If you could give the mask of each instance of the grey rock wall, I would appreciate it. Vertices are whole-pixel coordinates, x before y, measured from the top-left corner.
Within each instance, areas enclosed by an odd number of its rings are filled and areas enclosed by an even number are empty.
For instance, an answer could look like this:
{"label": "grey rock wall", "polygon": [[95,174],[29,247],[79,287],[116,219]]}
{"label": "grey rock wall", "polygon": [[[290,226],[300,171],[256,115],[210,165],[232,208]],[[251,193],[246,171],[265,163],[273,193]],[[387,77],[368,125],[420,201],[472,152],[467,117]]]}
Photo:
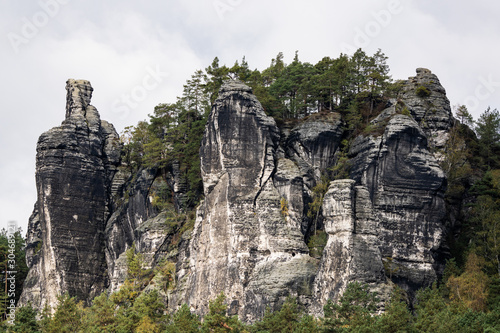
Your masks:
{"label": "grey rock wall", "polygon": [[[412,116],[427,136],[430,148],[436,148],[440,149],[444,147],[448,137],[448,133],[454,122],[450,104],[444,88],[436,75],[426,68],[417,68],[416,72],[416,76],[408,78],[404,83],[402,99],[409,110]],[[427,96],[418,96],[418,89],[421,87],[426,88],[430,94]]]}
{"label": "grey rock wall", "polygon": [[104,254],[105,241],[104,228],[109,215],[109,182],[113,175],[119,162],[119,149],[118,136],[112,125],[100,120],[98,112],[90,103],[92,88],[88,81],[70,79],[67,83],[67,94],[66,117],[61,126],[56,127],[41,135],[37,143],[36,179],[38,198],[29,226],[30,243],[37,237],[41,239],[40,243],[34,242],[35,251],[28,251],[28,263],[32,265],[21,298],[21,303],[31,302],[39,308],[44,303],[54,306],[58,295],[66,291],[82,300],[87,300],[103,291],[107,284],[106,265]]}
{"label": "grey rock wall", "polygon": [[368,190],[363,186],[356,186],[356,181],[349,179],[332,181],[323,201],[323,215],[325,219],[325,230],[328,235],[328,239],[314,284],[315,303],[311,311],[317,315],[322,315],[322,308],[329,299],[334,300],[339,298],[349,283],[355,281],[365,283],[384,300],[388,299],[387,290],[391,290],[386,280],[380,247],[381,243],[378,237],[379,225],[374,213]]}
{"label": "grey rock wall", "polygon": [[321,174],[334,165],[334,159],[335,153],[340,144],[344,132],[340,114],[336,113],[330,113],[323,115],[311,115],[308,119],[292,129],[286,140],[285,149],[289,157],[297,163],[303,173],[311,177],[307,183],[313,183],[321,178]]}
{"label": "grey rock wall", "polygon": [[408,290],[412,290],[429,284],[436,279],[436,263],[434,256],[441,245],[446,211],[444,200],[444,193],[446,189],[446,179],[435,158],[429,151],[425,134],[414,119],[408,116],[396,114],[391,118],[382,136],[361,136],[356,139],[350,151],[352,165],[351,176],[357,183],[367,188],[373,208],[374,217],[379,223],[378,235],[382,257],[391,268],[389,273],[393,280]]}
{"label": "grey rock wall", "polygon": [[126,264],[125,251],[135,243],[137,249],[140,245],[138,238],[137,229],[150,219],[157,215],[157,211],[151,207],[149,195],[149,190],[155,178],[156,172],[153,170],[141,170],[132,182],[133,176],[127,168],[121,168],[116,174],[112,183],[115,190],[112,194],[113,213],[107,221],[105,231],[106,247],[105,252],[110,282],[109,291],[117,291],[126,278],[127,267]]}
{"label": "grey rock wall", "polygon": [[[287,199],[279,193],[278,188],[285,194],[287,186],[295,179],[300,183],[300,175],[289,162],[278,163],[275,156],[279,139],[278,129],[273,119],[265,115],[264,110],[248,87],[237,81],[224,84],[210,114],[200,152],[202,173],[205,189],[205,199],[200,208],[189,249],[190,274],[188,278],[186,302],[199,313],[207,313],[207,300],[215,298],[220,292],[225,292],[232,314],[238,313],[244,321],[253,321],[262,316],[267,305],[274,309],[289,295],[312,298],[311,286],[318,262],[308,256],[308,251],[301,229],[301,220],[283,212],[282,205]],[[277,164],[282,165],[288,172],[277,172]],[[301,210],[300,201],[292,203],[295,209]],[[277,173],[279,186],[275,185],[273,176]],[[285,181],[285,174],[293,178]]]}

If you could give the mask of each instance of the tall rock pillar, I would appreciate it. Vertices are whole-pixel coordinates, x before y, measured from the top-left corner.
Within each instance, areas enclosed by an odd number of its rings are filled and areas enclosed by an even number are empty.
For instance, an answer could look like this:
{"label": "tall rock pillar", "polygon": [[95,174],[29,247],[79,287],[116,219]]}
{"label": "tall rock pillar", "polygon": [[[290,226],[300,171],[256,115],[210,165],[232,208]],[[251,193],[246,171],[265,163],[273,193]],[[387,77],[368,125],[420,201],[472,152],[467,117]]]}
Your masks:
{"label": "tall rock pillar", "polygon": [[97,111],[90,103],[93,88],[88,81],[69,79],[66,86],[67,93],[66,118],[61,125],[41,134],[37,146],[36,169],[36,180],[38,200],[28,227],[27,253],[30,270],[21,298],[21,304],[31,301],[34,306],[40,307],[46,304],[56,306],[57,296],[65,292],[82,300],[89,300],[104,290],[107,284],[106,263],[104,253],[104,227],[109,214],[108,209],[110,183],[119,161],[120,153],[118,136],[113,126],[101,120]]}
{"label": "tall rock pillar", "polygon": [[288,201],[280,193],[273,175],[280,173],[276,155],[279,139],[279,132],[274,120],[266,115],[261,105],[246,85],[238,82],[227,82],[222,87],[210,114],[201,147],[201,169],[206,199],[199,209],[189,251],[190,272],[186,285],[187,294],[184,300],[199,313],[207,313],[208,300],[213,299],[221,292],[226,293],[230,314],[238,314],[243,321],[251,322],[263,316],[266,306],[276,309],[288,295],[306,298],[312,296],[311,287],[317,267],[317,261],[310,257],[301,230],[301,222],[288,213]]}

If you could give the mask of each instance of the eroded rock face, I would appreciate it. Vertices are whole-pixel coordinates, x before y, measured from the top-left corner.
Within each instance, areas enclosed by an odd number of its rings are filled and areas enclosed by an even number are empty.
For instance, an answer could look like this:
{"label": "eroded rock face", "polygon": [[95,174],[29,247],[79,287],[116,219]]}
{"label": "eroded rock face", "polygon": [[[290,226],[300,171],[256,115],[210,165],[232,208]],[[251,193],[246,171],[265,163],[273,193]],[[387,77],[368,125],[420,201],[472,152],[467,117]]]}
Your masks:
{"label": "eroded rock face", "polygon": [[316,301],[311,311],[317,315],[322,315],[322,308],[329,299],[337,300],[350,282],[360,282],[368,284],[382,299],[387,299],[387,284],[380,249],[380,241],[378,237],[378,222],[375,217],[368,190],[363,186],[357,186],[354,180],[346,179],[331,182],[323,202],[323,213],[325,220],[325,230],[328,235],[328,239],[314,284],[314,289]]}
{"label": "eroded rock face", "polygon": [[354,142],[350,152],[352,164],[351,177],[359,184],[367,188],[373,207],[374,218],[379,221],[378,235],[382,258],[386,261],[387,273],[396,282],[410,291],[429,284],[436,279],[436,262],[434,258],[435,253],[441,245],[443,230],[443,222],[446,212],[444,197],[446,186],[446,179],[435,158],[429,151],[425,134],[414,119],[408,116],[396,114],[389,120],[383,136],[360,136]]}
{"label": "eroded rock face", "polygon": [[[175,208],[182,211],[185,188],[179,166],[174,162],[164,175],[158,175],[155,169],[141,170],[135,175],[129,166],[121,165],[117,134],[112,125],[100,120],[98,113],[90,103],[92,89],[87,81],[69,80],[66,114],[64,123],[42,135],[37,146],[37,178],[38,200],[30,220],[27,246],[28,262],[31,268],[21,302],[30,301],[39,308],[44,301],[54,306],[56,295],[65,291],[86,301],[105,289],[116,291],[126,278],[127,266],[125,252],[133,243],[144,256],[147,267],[154,267],[163,257],[176,262],[176,287],[168,292],[168,308],[172,311],[185,302],[198,314],[208,312],[208,302],[222,292],[226,295],[230,314],[238,314],[243,321],[252,322],[262,317],[267,306],[276,311],[288,295],[295,296],[312,314],[319,315],[328,299],[337,300],[349,282],[363,281],[386,300],[392,281],[411,292],[434,281],[440,264],[435,258],[443,233],[445,178],[429,148],[439,147],[452,121],[446,96],[436,77],[427,70],[419,69],[416,77],[407,81],[403,99],[390,101],[386,110],[372,122],[373,127],[381,126],[382,135],[361,135],[354,140],[349,153],[352,179],[332,181],[323,202],[321,221],[329,238],[320,261],[311,257],[305,241],[312,233],[312,219],[306,215],[312,198],[312,189],[326,170],[335,164],[335,156],[344,134],[340,116],[334,113],[313,115],[281,135],[274,120],[267,116],[249,87],[239,82],[231,81],[223,85],[208,120],[200,151],[201,167],[205,197],[197,210],[194,230],[177,236],[175,250],[171,248],[173,234],[165,222],[167,215],[152,206],[152,194],[161,181],[173,191]],[[425,84],[431,93],[425,97],[417,96],[416,87]],[[407,107],[411,116],[400,114],[403,106]]]}
{"label": "eroded rock face", "polygon": [[339,113],[331,113],[324,115],[312,115],[306,120],[293,129],[287,139],[286,146],[286,150],[291,159],[295,161],[305,175],[313,176],[313,179],[320,180],[322,172],[333,166],[335,153],[340,144],[343,133],[343,124]]}
{"label": "eroded rock face", "polygon": [[137,241],[136,248],[140,247],[136,230],[149,219],[155,217],[158,212],[151,207],[149,196],[149,190],[155,178],[156,172],[153,170],[143,170],[138,173],[135,180],[131,181],[131,172],[126,168],[120,168],[113,179],[112,184],[112,200],[113,212],[106,224],[105,232],[106,244],[106,258],[110,283],[110,291],[117,291],[126,278],[127,267],[125,257],[125,251],[128,249]]}
{"label": "eroded rock face", "polygon": [[[29,240],[35,247],[34,252],[28,252],[28,263],[32,264],[21,299],[21,303],[31,301],[34,306],[40,307],[43,302],[51,306],[56,305],[56,296],[66,291],[79,299],[88,300],[103,291],[107,284],[106,265],[104,254],[104,227],[109,214],[108,206],[109,202],[110,182],[119,162],[120,151],[117,134],[112,125],[100,120],[98,112],[90,103],[92,88],[88,81],[70,79],[67,83],[67,96],[66,117],[61,126],[52,129],[40,136],[37,146],[36,177],[38,200],[28,228]],[[39,233],[41,241],[39,245],[32,241]]]}
{"label": "eroded rock face", "polygon": [[429,70],[424,68],[417,68],[415,77],[409,77],[404,83],[404,90],[402,99],[410,111],[412,116],[416,121],[425,133],[431,148],[444,148],[446,142],[448,137],[448,133],[453,124],[453,117],[449,101],[444,88],[435,74]]}
{"label": "eroded rock face", "polygon": [[[210,114],[201,149],[201,163],[205,192],[205,199],[199,211],[190,245],[190,274],[188,282],[186,300],[198,313],[207,313],[207,299],[214,299],[222,290],[227,297],[231,313],[238,313],[243,320],[252,321],[262,316],[267,305],[273,308],[284,300],[287,295],[312,296],[310,287],[316,270],[316,261],[308,256],[308,250],[301,232],[301,222],[287,214],[282,205],[287,205],[274,182],[273,175],[276,171],[277,162],[275,156],[279,139],[279,132],[273,119],[265,115],[264,110],[248,87],[238,82],[229,82],[223,86]],[[283,189],[287,182],[281,179],[279,188]],[[293,178],[300,177],[292,170]]]}
{"label": "eroded rock face", "polygon": [[[336,113],[314,114],[309,116],[294,127],[287,133],[282,133],[282,143],[285,158],[279,158],[277,172],[274,177],[275,183],[281,195],[287,199],[290,215],[301,221],[302,233],[306,235],[311,235],[317,227],[307,215],[309,204],[312,200],[312,190],[334,164],[343,133],[343,124],[340,114]],[[282,157],[279,149],[277,157]]]}

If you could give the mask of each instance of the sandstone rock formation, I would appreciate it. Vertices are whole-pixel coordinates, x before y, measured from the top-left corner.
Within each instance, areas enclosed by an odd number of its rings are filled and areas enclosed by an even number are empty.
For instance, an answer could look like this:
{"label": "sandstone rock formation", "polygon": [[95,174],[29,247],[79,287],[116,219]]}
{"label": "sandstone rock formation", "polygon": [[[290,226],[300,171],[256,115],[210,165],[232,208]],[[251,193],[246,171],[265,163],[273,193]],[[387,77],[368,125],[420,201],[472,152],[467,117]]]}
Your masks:
{"label": "sandstone rock formation", "polygon": [[379,238],[379,223],[375,216],[368,190],[363,186],[356,186],[356,181],[349,179],[332,181],[324,198],[323,205],[323,215],[325,219],[325,230],[328,234],[328,239],[314,285],[316,301],[313,308],[313,313],[322,315],[322,308],[329,299],[335,300],[339,298],[349,283],[357,281],[368,284],[382,299],[387,300],[387,290],[391,290],[387,284],[381,252],[381,242]]}
{"label": "sandstone rock formation", "polygon": [[[120,168],[113,180],[112,193],[112,200],[113,212],[106,224],[105,230],[106,246],[105,250],[108,273],[110,280],[110,291],[116,291],[126,278],[126,274],[127,270],[125,252],[128,249],[139,239],[138,228],[151,218],[154,218],[158,212],[151,207],[149,196],[149,190],[155,178],[156,173],[152,170],[143,170],[137,175],[135,180],[132,183],[130,171],[125,168]],[[140,247],[139,241],[135,247]]]}
{"label": "sandstone rock formation", "polygon": [[305,175],[309,175],[314,179],[320,179],[322,172],[333,166],[335,153],[340,144],[343,133],[343,124],[339,113],[331,113],[326,115],[311,115],[308,119],[292,129],[291,133],[288,135],[285,146],[286,151],[290,158],[295,161]]}
{"label": "sandstone rock formation", "polygon": [[[44,303],[54,305],[57,294],[65,291],[87,301],[101,291],[116,291],[127,277],[125,251],[133,245],[144,255],[147,267],[155,267],[164,257],[176,262],[175,288],[166,295],[170,311],[187,302],[197,314],[207,313],[209,300],[224,291],[232,314],[238,314],[243,321],[252,322],[263,316],[266,306],[276,310],[289,295],[294,296],[313,314],[320,315],[327,300],[338,298],[350,281],[366,282],[385,299],[389,295],[391,284],[396,283],[411,292],[436,280],[442,266],[438,256],[443,243],[446,179],[437,162],[434,149],[443,147],[453,119],[444,90],[435,76],[426,69],[417,69],[417,76],[406,81],[401,99],[389,101],[387,108],[370,124],[376,131],[361,134],[353,140],[348,154],[351,166],[350,179],[332,181],[323,201],[320,226],[329,236],[320,260],[311,257],[306,243],[315,229],[312,219],[307,216],[313,188],[328,169],[335,165],[339,147],[345,135],[340,114],[334,113],[312,115],[280,132],[273,118],[267,116],[249,87],[237,81],[225,82],[209,116],[200,150],[202,175],[205,198],[197,209],[194,230],[178,236],[172,249],[173,236],[165,221],[166,215],[151,204],[154,190],[162,182],[167,184],[174,196],[175,208],[182,210],[184,184],[175,161],[161,177],[154,168],[135,170],[121,163],[118,137],[112,126],[101,120],[90,100],[92,89],[87,81],[68,80],[66,118],[62,125],[42,134],[37,147],[37,179],[38,199],[29,224],[27,254],[30,270],[21,301],[31,300],[38,308]],[[420,86],[425,86],[424,94],[416,92]]]}
{"label": "sandstone rock formation", "polygon": [[199,312],[205,313],[207,309],[207,299],[214,299],[222,290],[227,297],[232,314],[238,313],[244,321],[252,321],[262,316],[267,305],[273,307],[288,295],[307,295],[316,270],[316,261],[308,256],[308,250],[301,232],[301,221],[288,214],[285,209],[288,204],[287,198],[279,193],[273,179],[277,166],[286,164],[277,162],[276,155],[279,133],[274,120],[266,115],[260,104],[247,86],[237,82],[224,84],[210,114],[201,149],[202,174],[205,190],[205,200],[200,208],[189,250],[191,255],[186,301]]}
{"label": "sandstone rock formation", "polygon": [[367,188],[373,208],[373,215],[379,224],[378,233],[381,254],[389,275],[402,286],[409,290],[413,290],[415,286],[427,285],[436,279],[436,270],[434,256],[441,245],[445,213],[444,193],[446,188],[446,179],[435,158],[429,151],[425,134],[412,117],[396,114],[389,121],[383,134],[379,136],[359,136],[354,142],[350,151],[352,167],[351,176],[357,183]]}
{"label": "sandstone rock formation", "polygon": [[429,70],[425,68],[417,68],[416,72],[416,76],[408,78],[404,83],[402,99],[414,118],[426,135],[429,144],[431,148],[444,148],[447,139],[449,130],[453,125],[453,117],[449,101],[444,88],[440,83],[438,77]]}
{"label": "sandstone rock formation", "polygon": [[106,263],[104,255],[105,242],[104,233],[105,224],[109,216],[109,204],[110,182],[115,172],[120,156],[120,150],[117,133],[111,124],[101,120],[97,111],[90,103],[92,88],[88,81],[70,79],[67,83],[66,117],[61,126],[52,129],[40,136],[37,146],[36,177],[38,200],[30,220],[28,246],[28,262],[31,266],[20,302],[30,301],[39,308],[44,302],[50,305],[56,304],[56,296],[66,291],[80,299],[87,300],[103,291],[107,284]]}

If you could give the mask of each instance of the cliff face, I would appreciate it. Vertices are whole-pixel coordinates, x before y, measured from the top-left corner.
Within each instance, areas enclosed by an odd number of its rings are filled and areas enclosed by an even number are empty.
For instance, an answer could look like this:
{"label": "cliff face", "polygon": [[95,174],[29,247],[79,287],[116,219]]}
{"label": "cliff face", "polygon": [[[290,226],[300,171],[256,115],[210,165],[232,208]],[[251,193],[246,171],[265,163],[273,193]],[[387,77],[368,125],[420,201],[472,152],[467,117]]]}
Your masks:
{"label": "cliff face", "polygon": [[287,293],[304,294],[303,288],[313,280],[316,266],[315,261],[308,256],[308,250],[301,232],[301,221],[284,212],[280,205],[286,201],[286,193],[279,193],[283,183],[290,181],[285,173],[280,173],[280,184],[275,184],[273,177],[278,167],[286,162],[279,163],[276,151],[278,147],[279,132],[274,120],[266,115],[260,104],[244,84],[231,83],[223,86],[212,110],[201,146],[201,167],[205,191],[205,199],[200,209],[190,245],[190,274],[188,281],[186,301],[199,312],[207,312],[206,300],[215,298],[222,290],[228,298],[231,313],[237,313],[245,320],[251,321],[263,315],[267,304],[271,306],[280,301]]}
{"label": "cliff face", "polygon": [[350,151],[352,164],[351,177],[359,184],[367,188],[373,208],[373,217],[378,223],[377,235],[380,242],[379,248],[387,271],[392,278],[408,290],[414,290],[415,286],[427,285],[437,278],[434,257],[442,242],[443,222],[446,212],[444,197],[446,180],[444,174],[428,149],[426,136],[415,121],[409,116],[396,114],[389,121],[383,134],[379,136],[361,136],[356,139]]}
{"label": "cliff face", "polygon": [[118,144],[118,136],[112,125],[100,120],[98,112],[90,103],[92,89],[88,81],[67,80],[67,94],[66,117],[61,126],[52,129],[40,136],[37,146],[36,179],[38,198],[29,226],[28,249],[28,262],[31,267],[20,302],[29,300],[39,307],[42,303],[55,304],[57,295],[65,291],[82,299],[87,299],[100,293],[107,284],[106,265],[104,254],[105,243],[104,227],[109,215],[109,202],[110,182],[115,172],[120,156],[120,148]]}
{"label": "cliff face", "polygon": [[375,215],[369,192],[365,186],[356,186],[356,181],[349,179],[332,181],[323,201],[323,211],[325,230],[328,235],[328,239],[314,284],[315,301],[311,311],[316,314],[321,314],[324,306],[329,299],[336,300],[346,288],[348,283],[356,281],[368,284],[372,290],[376,292],[382,300],[387,300],[390,290],[384,270],[384,265],[381,250],[381,241],[379,235],[379,222]]}
{"label": "cliff face", "polygon": [[[378,130],[355,137],[349,150],[350,176],[330,183],[317,224],[306,214],[313,197],[312,190],[323,174],[337,162],[339,146],[345,135],[340,115],[335,113],[312,115],[295,126],[280,130],[273,119],[267,115],[249,87],[239,82],[228,82],[223,85],[209,117],[200,150],[201,166],[205,198],[197,210],[194,230],[175,239],[165,220],[166,216],[151,205],[153,193],[161,178],[155,170],[141,170],[135,175],[124,165],[120,165],[116,131],[108,123],[100,120],[95,108],[89,105],[91,89],[86,81],[68,81],[68,103],[65,120],[62,125],[42,135],[37,148],[37,179],[38,197],[28,230],[28,262],[31,268],[21,300],[35,299],[35,305],[54,304],[55,295],[65,290],[86,300],[103,290],[116,290],[126,278],[125,251],[133,244],[143,254],[148,267],[153,267],[165,257],[176,262],[176,287],[163,295],[172,310],[186,302],[199,314],[207,313],[208,301],[225,292],[231,314],[238,314],[242,320],[250,322],[263,316],[266,306],[276,310],[289,295],[295,296],[312,313],[319,315],[328,299],[337,299],[350,281],[365,282],[385,300],[394,282],[411,293],[418,288],[432,283],[443,268],[439,256],[444,231],[446,179],[431,148],[443,146],[453,120],[444,90],[435,76],[427,70],[419,69],[416,76],[405,83],[401,100],[390,101],[386,108],[370,125]],[[328,239],[320,259],[311,257],[307,243],[317,226],[327,233]],[[174,203],[178,209],[183,199],[182,184],[174,162],[167,183],[174,196]],[[416,89],[423,85],[430,92],[420,96]]]}
{"label": "cliff face", "polygon": [[[190,255],[179,279],[183,281],[184,296],[176,299],[177,305],[187,301],[198,313],[206,313],[206,299],[212,299],[223,290],[233,313],[238,313],[245,321],[252,321],[261,316],[266,305],[276,308],[286,295],[293,295],[313,313],[320,315],[327,299],[337,299],[350,281],[365,282],[385,300],[389,298],[392,282],[400,285],[411,295],[416,289],[434,282],[443,264],[435,259],[442,244],[443,224],[446,211],[443,198],[446,185],[445,177],[429,148],[427,135],[412,116],[400,114],[402,107],[393,100],[372,125],[383,129],[383,134],[364,134],[356,138],[349,152],[352,179],[332,181],[323,201],[322,220],[328,239],[321,260],[312,259],[305,244],[312,227],[312,220],[306,217],[312,188],[320,179],[321,174],[335,164],[336,153],[343,135],[341,118],[333,114],[309,117],[280,139],[274,121],[266,116],[248,87],[237,83],[228,83],[223,87],[210,116],[201,148],[202,172],[205,188],[205,200],[200,208],[189,250]],[[446,132],[452,119],[441,121],[436,124],[429,117],[427,127]],[[421,112],[403,99],[401,103],[412,113]],[[426,103],[434,103],[431,96]]]}
{"label": "cliff face", "polygon": [[416,72],[416,76],[408,78],[404,83],[402,99],[410,111],[412,116],[427,137],[429,146],[433,148],[444,148],[446,142],[448,137],[448,133],[453,124],[454,119],[451,110],[450,103],[446,95],[445,89],[440,83],[438,77],[429,70],[424,68],[417,68]]}

